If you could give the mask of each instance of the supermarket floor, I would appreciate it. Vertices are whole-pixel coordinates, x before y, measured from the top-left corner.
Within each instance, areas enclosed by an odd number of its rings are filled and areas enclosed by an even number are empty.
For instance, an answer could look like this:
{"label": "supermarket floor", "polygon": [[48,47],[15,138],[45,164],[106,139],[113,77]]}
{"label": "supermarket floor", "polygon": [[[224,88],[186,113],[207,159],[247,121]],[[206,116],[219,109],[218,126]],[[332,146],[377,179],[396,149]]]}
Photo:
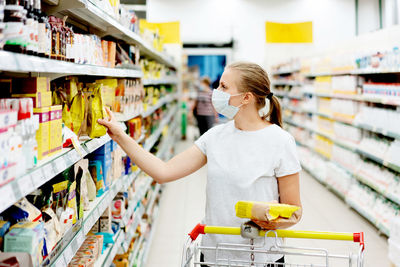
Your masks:
{"label": "supermarket floor", "polygon": [[[204,217],[206,174],[206,166],[195,173],[185,178],[172,183],[166,184],[161,199],[159,216],[156,222],[156,230],[148,258],[146,267],[173,267],[180,266],[182,250],[183,245],[188,233]],[[340,231],[353,232],[364,231],[366,236],[365,267],[373,266],[386,267],[390,265],[387,255],[388,248],[386,238],[379,235],[377,230],[341,200],[305,172],[301,172],[301,194],[304,211],[302,221],[293,228],[305,230]],[[319,247],[326,248],[330,252],[347,254],[351,251],[355,251],[356,247],[354,243],[338,241],[310,240],[293,240],[287,240],[288,245],[308,247]],[[189,128],[188,140],[178,143],[177,153],[192,145],[194,132],[193,128]],[[293,258],[291,263],[306,264],[304,258]],[[333,261],[331,266],[347,266],[341,261]]]}

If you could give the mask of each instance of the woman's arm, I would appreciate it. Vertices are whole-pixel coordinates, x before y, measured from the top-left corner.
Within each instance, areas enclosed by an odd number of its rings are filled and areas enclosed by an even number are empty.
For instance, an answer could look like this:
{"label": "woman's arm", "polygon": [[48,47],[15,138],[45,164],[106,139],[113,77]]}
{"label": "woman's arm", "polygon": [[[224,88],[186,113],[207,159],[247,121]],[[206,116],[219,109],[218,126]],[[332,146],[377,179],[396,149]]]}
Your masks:
{"label": "woman's arm", "polygon": [[184,177],[196,171],[207,163],[206,156],[194,145],[183,152],[177,155],[167,162],[163,161],[144,149],[135,141],[122,130],[111,111],[107,108],[109,118],[97,121],[108,128],[108,132],[111,138],[116,141],[129,156],[137,166],[159,183],[163,183],[173,181]]}
{"label": "woman's arm", "polygon": [[278,182],[278,186],[280,198],[280,203],[295,205],[301,207],[300,193],[299,178],[299,173],[294,173],[296,174],[293,174],[277,178]]}

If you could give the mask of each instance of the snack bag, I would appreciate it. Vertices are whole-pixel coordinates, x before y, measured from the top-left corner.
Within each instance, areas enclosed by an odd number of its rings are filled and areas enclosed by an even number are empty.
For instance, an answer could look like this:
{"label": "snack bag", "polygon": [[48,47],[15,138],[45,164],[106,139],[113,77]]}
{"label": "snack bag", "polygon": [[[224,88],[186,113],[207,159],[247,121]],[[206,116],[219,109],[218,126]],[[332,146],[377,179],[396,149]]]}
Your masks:
{"label": "snack bag", "polygon": [[240,201],[235,204],[236,215],[237,217],[250,219],[255,223],[264,229],[271,229],[286,228],[291,226],[295,224],[299,221],[301,217],[302,211],[301,207],[296,206],[292,205],[269,202],[242,201],[241,201]]}
{"label": "snack bag", "polygon": [[68,196],[67,207],[72,209],[73,211],[72,225],[73,224],[75,224],[77,220],[77,207],[76,188],[76,181],[74,181],[69,185],[68,192]]}
{"label": "snack bag", "polygon": [[99,119],[103,119],[104,118],[106,113],[103,106],[103,102],[101,92],[101,85],[97,84],[98,85],[95,85],[90,96],[88,109],[87,123],[88,131],[88,135],[92,138],[100,137],[106,134],[107,132],[107,128],[101,125],[96,121]]}
{"label": "snack bag", "polygon": [[70,107],[67,106],[69,105],[64,105],[63,112],[62,116],[64,124],[76,134],[79,136],[77,137],[81,136],[82,127],[85,123],[85,107],[84,96],[81,90],[75,96],[72,101],[72,103]]}

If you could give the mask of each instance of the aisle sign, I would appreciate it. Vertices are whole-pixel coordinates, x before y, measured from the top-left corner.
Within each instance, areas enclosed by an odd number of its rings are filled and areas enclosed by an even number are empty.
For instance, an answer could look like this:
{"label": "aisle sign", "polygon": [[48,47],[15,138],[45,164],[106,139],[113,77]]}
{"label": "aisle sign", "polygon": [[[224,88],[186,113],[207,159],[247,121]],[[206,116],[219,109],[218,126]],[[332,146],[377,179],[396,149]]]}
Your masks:
{"label": "aisle sign", "polygon": [[170,43],[181,44],[180,29],[180,23],[179,21],[160,23],[151,23],[144,19],[141,19],[139,24],[140,26],[140,31],[143,33],[144,29],[148,29],[152,31],[158,31],[160,35],[163,39],[161,40],[165,43]]}
{"label": "aisle sign", "polygon": [[290,23],[281,23],[271,22],[267,21],[265,25],[266,25],[266,43],[313,43],[313,27],[312,22]]}

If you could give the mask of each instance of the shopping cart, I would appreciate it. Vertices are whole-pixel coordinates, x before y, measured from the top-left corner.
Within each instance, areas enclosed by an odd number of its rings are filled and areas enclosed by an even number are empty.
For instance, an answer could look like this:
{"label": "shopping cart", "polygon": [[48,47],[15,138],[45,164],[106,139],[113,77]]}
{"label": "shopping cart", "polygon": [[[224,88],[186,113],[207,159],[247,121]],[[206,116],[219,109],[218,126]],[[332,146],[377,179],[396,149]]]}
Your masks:
{"label": "shopping cart", "polygon": [[[327,232],[288,230],[262,230],[251,223],[242,224],[241,227],[231,227],[209,226],[198,224],[190,233],[187,241],[184,246],[182,257],[182,267],[202,266],[201,264],[210,266],[227,267],[234,266],[246,267],[253,266],[257,267],[282,266],[330,266],[330,260],[335,259],[343,263],[335,266],[352,266],[363,267],[364,239],[364,233],[349,233]],[[326,249],[318,248],[283,246],[279,240],[284,237],[287,238],[296,238],[317,239],[334,240],[351,241],[359,243],[359,247],[356,253],[350,253],[346,255],[330,254]],[[239,235],[249,240],[249,245],[226,243],[220,243],[213,247],[208,247],[200,246],[196,240],[200,234],[210,234]],[[302,258],[301,263],[288,262],[287,257],[285,257],[285,263],[265,262],[257,262],[254,255],[263,253],[274,255],[282,255],[292,257],[296,256]],[[249,261],[224,259],[220,255],[225,251],[232,252],[246,252],[249,256]],[[199,262],[200,253],[207,250],[215,253],[216,262]],[[264,247],[267,238],[271,238],[274,242],[270,249],[266,250]],[[264,244],[256,246],[254,243],[254,238],[262,238]],[[314,261],[319,258],[320,263],[314,264],[308,261]]]}

